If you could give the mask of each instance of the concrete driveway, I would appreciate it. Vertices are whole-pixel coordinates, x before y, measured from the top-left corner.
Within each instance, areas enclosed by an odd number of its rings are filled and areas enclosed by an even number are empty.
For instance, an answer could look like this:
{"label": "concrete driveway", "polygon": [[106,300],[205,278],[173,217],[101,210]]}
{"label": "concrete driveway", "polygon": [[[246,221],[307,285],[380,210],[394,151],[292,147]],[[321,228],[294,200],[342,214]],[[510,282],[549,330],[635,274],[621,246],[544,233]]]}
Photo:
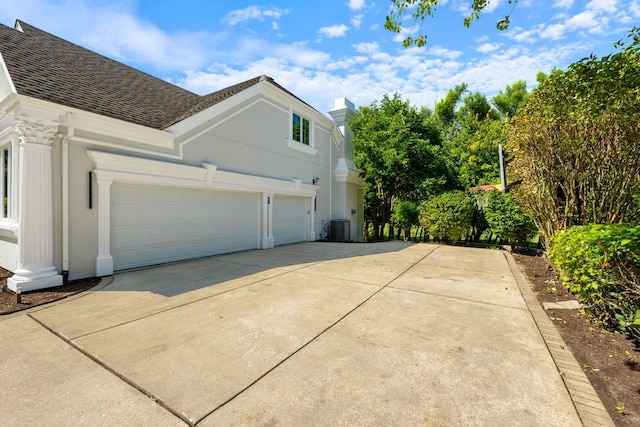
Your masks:
{"label": "concrete driveway", "polygon": [[349,244],[318,242],[234,254],[123,273],[104,279],[98,289],[50,306],[0,318],[1,355],[3,362],[0,368],[0,419],[3,425],[189,425],[210,426],[243,425],[312,425],[559,426],[612,425],[588,381],[533,296],[509,254],[500,251],[411,243]]}

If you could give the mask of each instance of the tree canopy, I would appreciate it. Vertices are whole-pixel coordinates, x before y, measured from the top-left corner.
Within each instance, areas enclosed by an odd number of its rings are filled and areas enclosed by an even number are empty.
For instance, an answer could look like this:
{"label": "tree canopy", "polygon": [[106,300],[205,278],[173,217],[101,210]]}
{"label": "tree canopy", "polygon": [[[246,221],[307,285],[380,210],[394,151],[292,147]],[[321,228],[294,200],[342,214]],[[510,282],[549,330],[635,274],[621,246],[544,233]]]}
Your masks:
{"label": "tree canopy", "polygon": [[[403,44],[404,47],[416,46],[421,47],[425,45],[427,41],[427,37],[422,31],[422,25],[427,17],[434,17],[437,7],[447,2],[443,0],[392,0],[393,5],[391,10],[385,21],[385,29],[395,33],[400,33],[402,30],[402,23],[406,15],[410,15],[413,21],[412,24],[414,28],[418,26],[418,30],[417,35],[413,36],[413,31],[404,39]],[[489,4],[489,0],[473,0],[471,4],[471,13],[464,18],[463,23],[466,27],[470,26],[472,22],[478,20],[482,12]],[[510,12],[496,23],[496,28],[501,31],[508,29],[510,22]],[[506,5],[511,5],[511,10],[518,0],[508,0]]]}
{"label": "tree canopy", "polygon": [[354,133],[353,143],[355,151],[355,161],[365,182],[365,219],[373,224],[374,239],[380,239],[383,233],[384,227],[390,221],[394,200],[421,201],[452,186],[452,178],[447,168],[442,153],[442,134],[435,118],[428,110],[415,108],[395,94],[391,97],[385,94],[380,102],[374,101],[369,107],[360,107],[360,114],[353,117],[349,125]]}

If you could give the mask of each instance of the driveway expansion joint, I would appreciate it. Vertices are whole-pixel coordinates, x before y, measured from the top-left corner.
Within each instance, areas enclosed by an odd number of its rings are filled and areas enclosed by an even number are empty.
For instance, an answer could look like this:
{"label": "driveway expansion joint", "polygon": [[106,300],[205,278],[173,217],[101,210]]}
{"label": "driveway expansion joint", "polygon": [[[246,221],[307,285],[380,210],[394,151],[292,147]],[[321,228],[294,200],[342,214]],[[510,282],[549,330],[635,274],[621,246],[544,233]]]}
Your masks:
{"label": "driveway expansion joint", "polygon": [[332,329],[341,322],[373,298],[391,284],[419,263],[434,253],[440,246],[440,244],[404,269],[387,283],[378,289],[337,320],[325,328],[297,349],[281,360],[261,375],[251,382],[228,399],[203,416],[194,423],[196,425],[238,397],[280,366],[295,355]]}
{"label": "driveway expansion joint", "polygon": [[177,411],[172,408],[156,395],[148,391],[125,376],[119,373],[116,369],[112,368],[99,358],[91,354],[71,340],[58,333],[34,317],[30,314],[26,315],[52,334],[57,337],[75,350],[95,363],[102,368],[150,399],[164,409],[190,426],[196,425],[183,414]]}

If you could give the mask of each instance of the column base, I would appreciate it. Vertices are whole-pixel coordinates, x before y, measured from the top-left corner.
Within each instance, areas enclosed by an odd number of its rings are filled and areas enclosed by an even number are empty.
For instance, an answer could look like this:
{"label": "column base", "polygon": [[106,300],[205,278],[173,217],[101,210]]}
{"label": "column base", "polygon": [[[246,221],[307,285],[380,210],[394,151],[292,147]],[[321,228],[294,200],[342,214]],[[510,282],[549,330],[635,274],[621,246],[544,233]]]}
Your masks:
{"label": "column base", "polygon": [[96,259],[96,277],[100,277],[112,275],[114,271],[113,264],[113,260],[112,255],[109,254],[105,255],[99,255]]}
{"label": "column base", "polygon": [[274,238],[272,237],[264,237],[266,238],[262,238],[261,250],[262,249],[270,249],[274,247]]}
{"label": "column base", "polygon": [[35,290],[53,287],[62,285],[63,280],[62,276],[58,274],[54,267],[49,267],[47,268],[33,270],[17,269],[13,277],[12,277],[7,280],[8,288],[16,292],[19,287],[23,293]]}

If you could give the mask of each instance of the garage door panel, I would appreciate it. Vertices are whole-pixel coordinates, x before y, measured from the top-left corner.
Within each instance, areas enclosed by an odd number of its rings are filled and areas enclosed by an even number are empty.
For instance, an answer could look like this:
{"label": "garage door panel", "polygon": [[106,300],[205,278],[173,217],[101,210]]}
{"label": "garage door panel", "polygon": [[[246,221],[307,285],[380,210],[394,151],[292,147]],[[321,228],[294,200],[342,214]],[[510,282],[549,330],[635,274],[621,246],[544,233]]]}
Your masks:
{"label": "garage door panel", "polygon": [[308,207],[309,199],[304,197],[280,196],[274,196],[273,221],[273,227],[274,245],[280,245],[308,240],[308,232],[309,214]]}
{"label": "garage door panel", "polygon": [[258,248],[258,198],[256,194],[182,189],[116,183],[112,185],[111,230],[111,250],[114,261],[114,269],[118,270],[224,253]]}

